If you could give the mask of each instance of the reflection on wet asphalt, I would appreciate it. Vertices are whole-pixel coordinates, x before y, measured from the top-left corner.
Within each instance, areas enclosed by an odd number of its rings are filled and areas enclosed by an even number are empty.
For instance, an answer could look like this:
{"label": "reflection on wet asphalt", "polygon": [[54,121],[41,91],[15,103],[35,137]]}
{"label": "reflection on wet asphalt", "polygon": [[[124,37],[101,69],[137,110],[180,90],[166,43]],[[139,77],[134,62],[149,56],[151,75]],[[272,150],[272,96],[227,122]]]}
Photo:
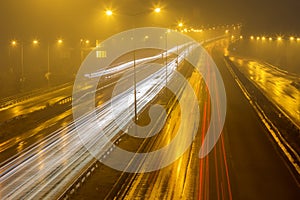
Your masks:
{"label": "reflection on wet asphalt", "polygon": [[274,103],[283,111],[300,127],[300,78],[298,75],[292,74],[265,63],[258,61],[253,60],[230,57],[231,60],[246,77],[250,80]]}

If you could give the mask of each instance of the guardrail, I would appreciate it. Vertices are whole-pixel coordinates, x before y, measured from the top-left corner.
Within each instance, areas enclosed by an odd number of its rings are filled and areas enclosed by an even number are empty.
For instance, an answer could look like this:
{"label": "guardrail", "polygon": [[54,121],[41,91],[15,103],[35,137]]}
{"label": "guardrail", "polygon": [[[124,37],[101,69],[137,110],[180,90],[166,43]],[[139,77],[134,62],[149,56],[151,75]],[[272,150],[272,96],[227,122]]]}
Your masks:
{"label": "guardrail", "polygon": [[54,87],[45,89],[45,88],[38,89],[33,91],[26,92],[19,94],[7,97],[0,99],[0,109],[16,104],[29,99],[37,96],[41,94],[49,92],[60,89],[64,87],[65,87],[69,86],[73,84],[72,82],[70,82]]}
{"label": "guardrail", "polygon": [[68,96],[70,97],[67,97],[63,99],[62,99],[58,102],[57,103],[58,105],[62,105],[67,104],[72,102],[72,96]]}

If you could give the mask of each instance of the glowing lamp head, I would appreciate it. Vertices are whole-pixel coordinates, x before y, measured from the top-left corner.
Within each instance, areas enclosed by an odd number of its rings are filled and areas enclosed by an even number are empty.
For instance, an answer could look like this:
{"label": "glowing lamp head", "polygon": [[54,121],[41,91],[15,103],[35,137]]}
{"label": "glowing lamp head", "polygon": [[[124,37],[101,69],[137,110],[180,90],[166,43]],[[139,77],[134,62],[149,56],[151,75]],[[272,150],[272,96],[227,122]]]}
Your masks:
{"label": "glowing lamp head", "polygon": [[113,14],[112,10],[106,10],[106,12],[105,12],[107,16],[111,16]]}
{"label": "glowing lamp head", "polygon": [[12,42],[11,40],[11,45],[14,46],[18,45],[17,44],[17,41],[13,40]]}
{"label": "glowing lamp head", "polygon": [[161,12],[161,8],[158,7],[154,9],[155,14],[156,13],[160,13]]}
{"label": "glowing lamp head", "polygon": [[37,45],[39,43],[38,40],[33,40],[32,44],[33,43],[35,45]]}

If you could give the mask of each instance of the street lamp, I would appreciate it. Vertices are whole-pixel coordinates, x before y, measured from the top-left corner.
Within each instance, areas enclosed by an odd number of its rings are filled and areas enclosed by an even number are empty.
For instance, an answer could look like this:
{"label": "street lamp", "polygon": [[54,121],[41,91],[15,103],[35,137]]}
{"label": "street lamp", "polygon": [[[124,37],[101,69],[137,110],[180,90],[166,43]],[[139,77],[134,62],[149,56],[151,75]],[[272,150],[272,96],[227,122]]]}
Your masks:
{"label": "street lamp", "polygon": [[[16,40],[12,40],[10,43],[9,52],[9,59],[11,56],[12,54],[11,49],[15,48],[17,45],[17,41]],[[15,61],[14,63],[14,58],[10,59],[11,64],[11,68],[13,72],[15,67],[14,66]]]}
{"label": "street lamp", "polygon": [[[24,54],[23,47],[23,43],[20,43],[20,47],[21,61],[21,76],[20,81],[22,84],[23,87],[24,75]],[[17,47],[18,46],[18,42],[16,40],[12,40],[11,42],[11,46],[13,47]]]}
{"label": "street lamp", "polygon": [[108,17],[109,16],[113,15],[113,14],[112,10],[106,10],[105,13]]}
{"label": "street lamp", "polygon": [[12,41],[11,42],[11,46],[13,47],[17,46],[17,42],[18,41],[14,40]]}
{"label": "street lamp", "polygon": [[83,61],[87,51],[90,51],[91,47],[90,48],[90,43],[91,43],[89,39],[80,39],[80,62],[81,62]]}
{"label": "street lamp", "polygon": [[[137,114],[137,97],[136,84],[137,86],[136,79],[136,52],[134,48],[133,57],[134,61],[133,63],[134,79],[133,77],[134,85],[134,116],[135,122],[136,124],[138,119]],[[142,12],[130,14],[123,13],[119,14],[121,15],[132,17],[135,17],[143,15],[148,13],[148,11],[144,12]],[[105,15],[110,16],[114,14],[112,10],[108,9],[106,10],[105,11]],[[161,8],[160,7],[157,7],[153,9],[155,13],[159,13],[161,12]],[[86,44],[90,43],[88,42],[90,41],[86,41]]]}
{"label": "street lamp", "polygon": [[32,41],[33,45],[38,45],[39,43],[39,41],[35,39]]}
{"label": "street lamp", "polygon": [[[21,64],[21,76],[20,80],[21,84],[21,88],[23,88],[24,84],[24,79],[25,81],[24,74],[24,51],[23,44],[24,43],[20,42],[20,48]],[[16,40],[12,40],[11,42],[11,46],[14,48],[18,46],[18,42]],[[35,43],[34,41],[36,40],[34,40],[33,43]],[[35,42],[37,43],[39,42]]]}
{"label": "street lamp", "polygon": [[154,9],[154,12],[159,13],[161,12],[161,8],[157,7]]}
{"label": "street lamp", "polygon": [[[50,78],[51,74],[50,69],[50,45],[48,41],[47,46],[47,74],[46,72],[45,77],[47,80],[47,85],[49,89],[50,86]],[[57,45],[61,45],[63,44],[63,40],[61,39],[59,39],[56,41]]]}

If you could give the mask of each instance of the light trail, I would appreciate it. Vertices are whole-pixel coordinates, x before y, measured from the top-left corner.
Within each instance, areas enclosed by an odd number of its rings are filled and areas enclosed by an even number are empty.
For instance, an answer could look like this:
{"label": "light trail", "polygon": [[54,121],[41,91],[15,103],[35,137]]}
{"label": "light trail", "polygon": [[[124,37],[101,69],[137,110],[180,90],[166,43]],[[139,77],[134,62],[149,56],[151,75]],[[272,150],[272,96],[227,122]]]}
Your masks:
{"label": "light trail", "polygon": [[[72,180],[74,180],[87,165],[92,162],[94,158],[86,149],[81,142],[74,127],[74,121],[63,129],[52,134],[47,139],[27,150],[14,159],[8,162],[0,168],[0,186],[1,190],[0,197],[3,199],[18,199],[23,198],[30,199],[55,198],[62,193]],[[83,136],[86,141],[90,141],[86,145],[97,151],[99,156],[106,152],[109,147],[103,138],[104,134],[110,140],[116,137],[120,130],[116,126],[114,121],[124,125],[128,124],[134,115],[134,111],[126,112],[133,104],[133,86],[95,109],[94,113],[89,113],[78,120],[75,124],[80,124],[79,129],[87,133]],[[137,84],[137,104],[138,112],[142,111],[147,105],[164,87],[165,79],[171,80],[173,73],[177,66],[176,59],[174,59],[167,64],[167,69],[168,73],[166,78],[165,68],[162,68]],[[96,124],[90,120],[91,114],[96,114],[97,118],[97,124],[103,131],[101,134],[92,124]],[[189,52],[185,48],[178,56],[179,63],[184,60],[184,55]],[[118,115],[111,113],[111,105],[118,108]],[[130,104],[127,103],[129,98]]]}
{"label": "light trail", "polygon": [[[110,75],[114,74],[119,73],[127,69],[129,69],[134,65],[134,61],[130,61],[125,63],[119,64],[117,66],[109,68],[88,74],[85,74],[86,77],[91,78],[95,78],[97,77]],[[183,48],[185,48],[187,44],[183,44],[181,45],[177,46],[170,49],[169,48],[167,52],[164,52],[160,54],[149,57],[144,58],[136,59],[135,64],[138,65],[144,64],[159,59],[163,56],[164,57],[169,56],[169,54],[178,52],[177,51],[177,47],[180,50]]]}

